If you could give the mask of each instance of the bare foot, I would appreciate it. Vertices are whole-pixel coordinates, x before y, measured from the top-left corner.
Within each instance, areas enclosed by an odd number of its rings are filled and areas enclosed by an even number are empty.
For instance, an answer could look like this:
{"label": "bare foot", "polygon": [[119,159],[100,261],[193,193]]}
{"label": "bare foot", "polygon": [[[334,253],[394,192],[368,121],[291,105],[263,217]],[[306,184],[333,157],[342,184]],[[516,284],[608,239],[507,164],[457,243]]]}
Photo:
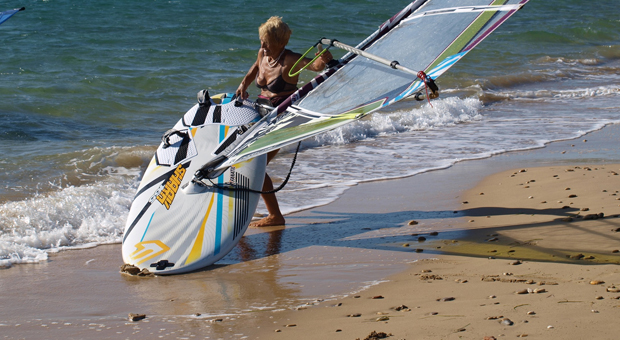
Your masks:
{"label": "bare foot", "polygon": [[268,215],[268,216],[258,221],[252,222],[248,225],[251,227],[262,227],[285,225],[285,220],[283,216],[281,215],[277,216],[275,215]]}

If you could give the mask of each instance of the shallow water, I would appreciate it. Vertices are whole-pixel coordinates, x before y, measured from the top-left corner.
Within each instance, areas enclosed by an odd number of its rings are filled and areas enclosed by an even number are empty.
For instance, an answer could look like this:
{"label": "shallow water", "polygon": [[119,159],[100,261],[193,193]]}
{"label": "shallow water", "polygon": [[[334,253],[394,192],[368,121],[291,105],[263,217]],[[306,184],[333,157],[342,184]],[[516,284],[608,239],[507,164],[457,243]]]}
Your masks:
{"label": "shallow water", "polygon": [[[258,50],[256,27],[271,15],[282,15],[295,31],[289,47],[300,52],[325,35],[354,45],[408,3],[403,1],[386,5],[377,1],[338,1],[327,4],[276,2],[273,7],[233,0],[227,7],[196,1],[156,1],[129,5],[115,0],[84,2],[32,0],[20,3],[28,8],[0,27],[0,39],[4,47],[0,52],[0,135],[2,152],[0,158],[0,261],[5,267],[16,263],[44,261],[50,251],[119,242],[128,209],[141,175],[163,133],[193,104],[196,92],[205,87],[214,93],[234,91]],[[620,35],[617,3],[611,0],[598,2],[594,9],[589,2],[572,0],[560,4],[532,1],[437,82],[443,94],[430,105],[407,100],[365,119],[304,142],[290,183],[278,196],[285,214],[333,201],[352,185],[378,179],[397,178],[448,166],[462,160],[487,157],[507,151],[540,147],[550,141],[573,138],[620,120]],[[292,155],[293,147],[285,148],[268,169],[276,182],[286,176]],[[225,261],[229,263],[247,260],[234,251]],[[301,80],[308,81],[313,75],[309,71]]]}

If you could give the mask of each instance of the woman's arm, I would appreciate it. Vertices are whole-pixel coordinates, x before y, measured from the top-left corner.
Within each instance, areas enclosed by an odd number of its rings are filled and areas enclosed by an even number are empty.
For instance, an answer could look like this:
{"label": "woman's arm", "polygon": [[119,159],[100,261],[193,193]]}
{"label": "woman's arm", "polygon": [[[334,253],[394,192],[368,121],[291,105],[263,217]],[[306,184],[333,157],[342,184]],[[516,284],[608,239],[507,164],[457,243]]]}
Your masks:
{"label": "woman's arm", "polygon": [[312,60],[311,58],[303,58],[297,65],[294,70],[291,69],[297,61],[301,58],[301,54],[295,53],[288,53],[286,57],[285,63],[282,75],[285,80],[290,83],[297,83],[298,75],[294,77],[288,77],[289,73],[294,73],[298,71],[304,67],[304,66],[308,65],[307,69],[317,72],[320,72],[324,70],[327,63],[333,59],[332,55],[329,51],[325,51],[315,62],[310,64]]}
{"label": "woman's arm", "polygon": [[[331,53],[327,50],[313,63],[309,65],[307,69],[317,72],[320,72],[324,70],[326,65],[329,61],[333,60],[333,57]],[[312,59],[306,58],[303,59],[306,61],[304,65],[309,63]],[[314,55],[317,55],[321,52],[318,52]]]}
{"label": "woman's arm", "polygon": [[257,58],[256,62],[252,65],[247,73],[244,77],[237,90],[236,91],[237,96],[243,99],[247,99],[249,96],[247,89],[256,78],[259,70],[259,63],[262,57],[262,49],[260,49]]}

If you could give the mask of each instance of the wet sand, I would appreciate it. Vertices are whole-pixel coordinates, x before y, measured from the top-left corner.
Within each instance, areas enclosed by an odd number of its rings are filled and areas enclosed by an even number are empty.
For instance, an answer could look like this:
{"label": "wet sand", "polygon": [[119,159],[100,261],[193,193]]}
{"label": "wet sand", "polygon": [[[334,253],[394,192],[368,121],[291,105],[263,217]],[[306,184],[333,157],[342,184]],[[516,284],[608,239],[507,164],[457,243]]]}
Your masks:
{"label": "wet sand", "polygon": [[[137,278],[119,274],[120,244],[52,254],[47,264],[17,265],[0,272],[0,291],[3,307],[0,313],[0,334],[7,339],[82,338],[98,339],[113,338],[148,339],[158,338],[217,339],[364,339],[373,331],[391,334],[390,339],[481,339],[485,337],[582,338],[613,339],[620,329],[614,322],[620,303],[619,253],[620,201],[620,127],[613,125],[578,139],[553,143],[542,149],[504,154],[487,159],[459,163],[453,167],[398,180],[365,183],[352,188],[333,204],[287,216],[287,228],[250,229],[239,247],[218,265],[199,272],[169,277]],[[146,314],[146,319],[133,322],[127,319],[128,313]]]}

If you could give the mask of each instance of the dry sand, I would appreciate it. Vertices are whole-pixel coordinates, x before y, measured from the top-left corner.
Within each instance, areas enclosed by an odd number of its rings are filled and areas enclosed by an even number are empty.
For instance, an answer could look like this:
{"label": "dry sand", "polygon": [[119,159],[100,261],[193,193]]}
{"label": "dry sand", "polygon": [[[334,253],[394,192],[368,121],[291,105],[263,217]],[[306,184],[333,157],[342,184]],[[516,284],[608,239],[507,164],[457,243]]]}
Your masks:
{"label": "dry sand", "polygon": [[[545,339],[616,339],[620,333],[617,318],[620,305],[619,236],[620,192],[620,126],[612,125],[578,140],[553,143],[542,149],[505,154],[399,180],[367,183],[351,188],[343,197],[330,205],[287,216],[287,228],[250,229],[238,250],[240,255],[259,253],[241,263],[220,265],[193,274],[139,279],[119,274],[121,245],[102,246],[90,249],[52,254],[47,264],[19,265],[0,271],[0,339],[365,339],[374,331],[391,339],[496,339],[522,337]],[[388,281],[354,293],[364,281]],[[129,313],[146,314],[146,318],[132,323],[127,318]]]}
{"label": "dry sand", "polygon": [[381,284],[359,294],[313,307],[275,315],[271,329],[263,328],[260,339],[365,339],[374,331],[391,339],[481,339],[525,337],[543,339],[618,339],[620,326],[615,320],[620,314],[620,227],[620,164],[600,166],[569,166],[517,169],[493,175],[465,194],[458,213],[462,215],[455,224],[460,228],[470,230],[464,237],[443,239],[431,238],[414,246],[421,250],[446,252],[435,259],[421,260],[411,265],[408,271],[391,277],[390,282]]}

